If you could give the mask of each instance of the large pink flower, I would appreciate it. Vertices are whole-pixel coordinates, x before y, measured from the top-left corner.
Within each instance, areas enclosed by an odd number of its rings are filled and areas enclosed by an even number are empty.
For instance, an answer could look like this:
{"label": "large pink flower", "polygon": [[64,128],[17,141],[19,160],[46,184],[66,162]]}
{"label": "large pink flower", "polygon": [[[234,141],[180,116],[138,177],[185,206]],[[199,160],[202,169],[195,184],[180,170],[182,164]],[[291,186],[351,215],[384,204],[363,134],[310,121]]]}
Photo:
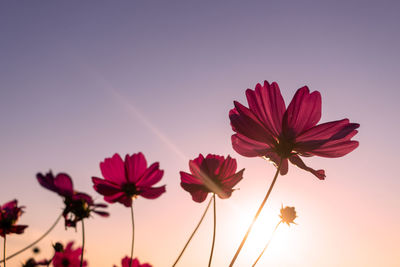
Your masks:
{"label": "large pink flower", "polygon": [[[82,252],[82,248],[72,249],[74,242],[70,241],[67,245],[63,250],[59,252],[55,252],[54,257],[52,261],[54,267],[79,267],[80,265],[80,259]],[[87,266],[87,263],[85,259],[82,266]]]}
{"label": "large pink flower", "polygon": [[227,155],[226,159],[222,156],[208,154],[205,159],[201,153],[197,158],[189,161],[189,166],[191,174],[180,171],[181,179],[181,184],[182,188],[190,193],[194,201],[201,203],[206,199],[208,193],[212,192],[216,194],[221,198],[229,198],[233,192],[233,188],[243,177],[244,168],[235,174],[237,167],[236,160]]}
{"label": "large pink flower", "polygon": [[44,175],[40,173],[37,174],[37,178],[39,183],[45,188],[56,193],[61,196],[64,200],[65,206],[63,213],[64,218],[66,227],[76,227],[76,223],[82,219],[90,217],[92,212],[104,217],[108,217],[110,213],[97,209],[100,208],[106,208],[108,205],[101,203],[94,203],[93,198],[89,195],[85,193],[79,192],[74,190],[72,180],[68,174],[64,173],[60,173],[54,176],[51,171]]}
{"label": "large pink flower", "polygon": [[232,136],[232,144],[235,151],[244,156],[251,157],[261,156],[271,160],[277,165],[282,161],[280,172],[284,176],[288,171],[288,160],[293,164],[312,173],[320,179],[325,179],[325,170],[315,170],[305,165],[300,156],[318,156],[334,158],[343,156],[357,148],[359,143],[350,139],[357,133],[358,123],[350,123],[348,119],[329,122],[317,125],[321,117],[321,94],[317,91],[310,93],[307,86],[298,89],[287,109],[277,83],[269,84],[266,80],[263,85],[257,84],[255,90],[247,89],[246,93],[249,109],[238,102],[234,101],[235,108],[229,112],[232,129],[237,133]]}
{"label": "large pink flower", "polygon": [[[132,264],[131,267],[152,267],[151,265],[147,263],[141,264],[137,258],[135,258],[132,260]],[[130,267],[130,262],[131,258],[127,256],[121,260],[121,267]],[[114,267],[117,267],[115,264]]]}
{"label": "large pink flower", "polygon": [[26,225],[16,225],[17,222],[19,218],[23,212],[22,210],[24,206],[17,207],[17,200],[13,200],[13,201],[8,202],[1,206],[0,207],[0,236],[5,237],[6,234],[14,233],[18,234],[22,234],[24,231],[28,226]]}
{"label": "large pink flower", "polygon": [[127,154],[124,162],[117,152],[112,158],[107,158],[99,164],[104,179],[92,177],[94,188],[96,191],[104,196],[105,201],[112,203],[119,202],[128,207],[132,207],[132,198],[139,196],[150,199],[155,199],[165,192],[165,185],[158,187],[151,187],[155,184],[160,181],[163,175],[163,171],[159,169],[159,165],[158,161],[147,168],[147,163],[143,154],[140,152],[131,156]]}

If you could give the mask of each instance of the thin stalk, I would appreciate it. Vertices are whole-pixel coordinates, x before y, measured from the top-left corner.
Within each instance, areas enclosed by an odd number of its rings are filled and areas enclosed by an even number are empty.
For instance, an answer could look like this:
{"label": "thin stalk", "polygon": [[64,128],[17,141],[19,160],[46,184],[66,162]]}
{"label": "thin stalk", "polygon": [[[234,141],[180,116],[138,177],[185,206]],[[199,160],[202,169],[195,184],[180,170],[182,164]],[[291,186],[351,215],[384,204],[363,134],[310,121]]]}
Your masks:
{"label": "thin stalk", "polygon": [[3,253],[3,257],[4,267],[6,267],[6,234],[4,234],[4,238]]}
{"label": "thin stalk", "polygon": [[253,226],[260,214],[269,196],[276,181],[281,167],[282,162],[282,158],[277,168],[275,175],[271,184],[265,197],[255,215],[252,222],[249,227],[245,235],[242,240],[242,241],[233,258],[229,266],[230,267],[232,267],[236,260],[248,237],[248,236],[251,231]]}
{"label": "thin stalk", "polygon": [[281,223],[283,221],[279,221],[279,222],[276,226],[269,240],[265,246],[263,250],[260,254],[259,256],[252,266],[252,267],[256,267],[255,266],[259,260],[262,256],[269,245],[272,239],[275,234],[276,231],[278,227]]}
{"label": "thin stalk", "polygon": [[[56,220],[48,230],[40,237],[35,241],[29,245],[18,251],[6,257],[6,260],[8,260],[16,256],[30,248],[37,244],[39,242],[51,232],[55,227],[58,223],[61,218],[62,218],[62,214],[60,214]],[[4,262],[4,260],[1,260],[0,263]]]}
{"label": "thin stalk", "polygon": [[213,200],[214,219],[213,235],[211,251],[209,261],[208,267],[212,266],[211,265],[213,254],[215,242],[216,232],[216,202],[215,193],[214,193],[212,198]]}
{"label": "thin stalk", "polygon": [[206,214],[213,199],[211,198],[200,220],[192,233],[189,238],[182,250],[181,252],[172,266],[173,267],[175,267],[178,262],[182,256],[185,250],[189,244],[191,240],[201,224]]}
{"label": "thin stalk", "polygon": [[131,249],[130,262],[129,267],[133,266],[132,265],[133,256],[134,246],[134,220],[133,207],[131,204],[131,212],[132,228],[132,240]]}
{"label": "thin stalk", "polygon": [[82,251],[80,261],[80,267],[84,266],[83,265],[84,252],[85,240],[85,232],[84,225],[84,221],[83,218],[81,222],[82,226]]}

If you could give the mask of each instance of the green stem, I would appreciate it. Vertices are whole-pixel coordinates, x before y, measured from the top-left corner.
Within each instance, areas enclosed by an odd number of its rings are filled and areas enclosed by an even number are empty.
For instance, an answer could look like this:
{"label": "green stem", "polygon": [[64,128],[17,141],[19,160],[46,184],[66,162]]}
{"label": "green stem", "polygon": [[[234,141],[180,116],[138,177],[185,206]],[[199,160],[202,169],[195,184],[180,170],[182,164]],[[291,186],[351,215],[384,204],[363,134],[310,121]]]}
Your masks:
{"label": "green stem", "polygon": [[133,256],[134,246],[134,218],[133,207],[131,204],[131,212],[132,228],[132,240],[131,249],[130,262],[129,267],[133,266],[132,265]]}
{"label": "green stem", "polygon": [[256,267],[255,266],[259,260],[262,256],[269,245],[272,239],[275,234],[276,231],[278,227],[281,223],[283,221],[279,221],[279,222],[276,226],[269,240],[265,246],[263,250],[260,254],[259,256],[252,266],[252,267]]}
{"label": "green stem", "polygon": [[84,252],[85,240],[85,232],[84,225],[84,221],[83,218],[81,222],[82,226],[82,251],[80,261],[80,267],[84,266],[83,265]]}
{"label": "green stem", "polygon": [[214,193],[212,198],[213,200],[214,219],[213,235],[211,251],[209,261],[208,267],[212,266],[211,265],[213,254],[215,242],[216,232],[216,202],[215,193]]}
{"label": "green stem", "polygon": [[[51,232],[55,227],[58,223],[61,218],[62,218],[62,214],[60,214],[56,220],[50,228],[40,237],[35,241],[29,245],[18,251],[6,257],[5,259],[8,260],[16,256],[30,248],[37,244],[39,242]],[[4,262],[4,259],[0,261],[0,263]]]}
{"label": "green stem", "polygon": [[172,266],[173,267],[175,267],[178,262],[182,256],[185,250],[189,244],[191,240],[195,234],[202,222],[206,214],[213,199],[211,198],[200,220],[192,233],[189,238],[182,250],[181,252]]}
{"label": "green stem", "polygon": [[230,267],[232,267],[236,260],[248,237],[248,236],[251,231],[253,226],[260,214],[269,196],[276,181],[281,167],[282,161],[282,159],[281,159],[276,171],[275,175],[271,184],[265,197],[255,215],[252,222],[249,227],[245,235],[242,240],[242,241],[233,258],[229,266]]}

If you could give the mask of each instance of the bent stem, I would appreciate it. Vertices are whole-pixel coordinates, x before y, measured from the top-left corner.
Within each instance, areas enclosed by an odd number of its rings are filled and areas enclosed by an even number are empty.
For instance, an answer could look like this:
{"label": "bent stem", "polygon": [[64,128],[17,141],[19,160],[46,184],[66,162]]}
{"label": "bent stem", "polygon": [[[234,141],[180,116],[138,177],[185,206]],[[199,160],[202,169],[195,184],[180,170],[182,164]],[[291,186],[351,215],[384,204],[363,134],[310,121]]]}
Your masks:
{"label": "bent stem", "polygon": [[256,267],[255,266],[259,260],[262,256],[269,245],[272,239],[275,234],[278,227],[281,223],[283,221],[279,221],[279,222],[276,226],[269,240],[262,251],[257,259],[252,266],[252,267]]}
{"label": "bent stem", "polygon": [[[56,220],[50,228],[40,237],[35,241],[29,245],[18,251],[6,257],[5,260],[8,260],[16,256],[30,248],[37,244],[39,242],[51,232],[55,227],[58,223],[61,218],[62,218],[62,214],[60,214]],[[4,259],[0,261],[0,263],[4,262]]]}
{"label": "bent stem", "polygon": [[183,248],[181,252],[172,266],[173,267],[175,267],[178,262],[182,256],[185,250],[189,244],[191,240],[201,224],[206,214],[213,199],[214,198],[211,198],[201,218],[188,240]]}
{"label": "bent stem", "polygon": [[215,193],[214,193],[212,198],[213,200],[214,219],[213,236],[211,251],[209,261],[208,267],[212,266],[211,265],[213,254],[215,242],[216,230],[216,202]]}
{"label": "bent stem", "polygon": [[133,207],[131,204],[131,212],[132,228],[132,240],[131,249],[130,260],[129,267],[133,266],[132,265],[133,256],[134,246],[134,220]]}
{"label": "bent stem", "polygon": [[82,226],[82,251],[80,261],[80,267],[84,266],[83,265],[84,252],[85,240],[85,234],[84,225],[84,221],[83,218],[81,222]]}
{"label": "bent stem", "polygon": [[3,253],[3,257],[4,267],[6,267],[6,234],[4,234],[4,238]]}
{"label": "bent stem", "polygon": [[282,159],[281,159],[276,171],[275,175],[271,184],[265,197],[255,215],[252,222],[249,227],[245,235],[242,240],[240,245],[235,254],[229,266],[230,267],[232,267],[236,260],[248,237],[248,236],[251,231],[253,226],[260,214],[269,196],[276,181],[281,167],[282,161]]}

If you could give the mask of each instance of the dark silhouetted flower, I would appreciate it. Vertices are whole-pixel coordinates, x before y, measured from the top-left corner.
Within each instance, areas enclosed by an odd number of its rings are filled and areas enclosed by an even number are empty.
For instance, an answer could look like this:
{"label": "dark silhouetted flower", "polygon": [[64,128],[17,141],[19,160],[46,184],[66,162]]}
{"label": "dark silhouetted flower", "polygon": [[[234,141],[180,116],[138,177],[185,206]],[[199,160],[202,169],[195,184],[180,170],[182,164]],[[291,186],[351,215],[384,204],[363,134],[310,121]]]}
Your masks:
{"label": "dark silhouetted flower", "polygon": [[93,177],[94,189],[100,194],[104,195],[104,200],[110,203],[120,202],[127,207],[132,207],[132,199],[141,196],[150,199],[155,199],[165,192],[165,185],[158,187],[151,187],[155,184],[160,181],[163,175],[163,171],[159,169],[159,165],[158,161],[147,168],[147,163],[143,154],[140,152],[129,157],[128,153],[125,157],[125,163],[122,159],[119,154],[116,153],[112,158],[107,158],[99,164],[104,179]]}
{"label": "dark silhouetted flower", "polygon": [[[147,263],[141,264],[137,258],[135,258],[132,260],[132,264],[131,267],[152,267],[151,265]],[[130,257],[126,256],[121,261],[121,267],[130,267]],[[117,267],[115,264],[114,267]]]}
{"label": "dark silhouetted flower", "polygon": [[33,258],[31,258],[26,261],[26,262],[22,264],[22,267],[31,267],[44,266],[48,266],[50,263],[50,261],[46,260],[42,260],[38,262]]}
{"label": "dark silhouetted flower", "polygon": [[40,251],[39,247],[34,247],[32,250],[33,253],[36,254],[40,253]]}
{"label": "dark silhouetted flower", "polygon": [[280,171],[282,175],[288,173],[288,160],[293,164],[312,173],[320,179],[325,179],[325,170],[315,170],[305,165],[300,156],[318,156],[334,158],[343,156],[357,148],[359,143],[350,139],[357,133],[358,123],[350,123],[348,119],[329,122],[317,125],[321,116],[321,97],[318,91],[310,93],[307,86],[298,89],[287,109],[277,83],[269,84],[266,80],[263,85],[257,84],[255,90],[247,89],[246,93],[249,109],[238,102],[234,101],[235,108],[229,112],[232,129],[237,133],[232,136],[232,144],[235,151],[244,156],[251,157],[259,156],[269,159],[277,166],[282,160]]}
{"label": "dark silhouetted flower", "polygon": [[212,192],[216,194],[221,198],[229,198],[233,192],[233,188],[243,177],[244,168],[235,174],[237,167],[236,160],[227,155],[226,159],[222,156],[208,154],[205,159],[201,153],[197,158],[189,161],[189,166],[191,174],[180,171],[181,179],[181,184],[182,188],[191,194],[193,201],[201,203],[206,199],[208,193]]}
{"label": "dark silhouetted flower", "polygon": [[290,223],[295,224],[294,220],[297,218],[296,211],[295,212],[295,207],[291,207],[287,206],[283,207],[282,205],[282,208],[280,210],[280,214],[281,222],[286,223],[288,224],[286,225],[290,225]]}
{"label": "dark silhouetted flower", "polygon": [[[70,241],[62,252],[55,252],[54,257],[52,261],[54,267],[79,267],[80,265],[80,257],[82,253],[82,249],[80,247],[76,249],[72,248],[74,242]],[[82,266],[87,266],[87,263],[85,259]]]}
{"label": "dark silhouetted flower", "polygon": [[17,222],[23,211],[24,206],[17,207],[17,200],[13,200],[13,201],[8,202],[1,206],[0,207],[0,236],[5,237],[6,234],[16,233],[17,234],[22,234],[27,227],[29,226],[25,225],[16,225]]}
{"label": "dark silhouetted flower", "polygon": [[64,200],[65,206],[63,213],[64,218],[66,227],[75,227],[77,222],[89,217],[92,212],[104,217],[109,216],[109,213],[104,211],[98,210],[98,208],[105,208],[108,206],[102,203],[98,204],[94,203],[94,202],[91,196],[85,193],[74,191],[72,180],[68,174],[63,173],[59,173],[54,177],[51,171],[44,175],[38,172],[37,177],[40,184],[47,189],[56,193],[61,196]]}

